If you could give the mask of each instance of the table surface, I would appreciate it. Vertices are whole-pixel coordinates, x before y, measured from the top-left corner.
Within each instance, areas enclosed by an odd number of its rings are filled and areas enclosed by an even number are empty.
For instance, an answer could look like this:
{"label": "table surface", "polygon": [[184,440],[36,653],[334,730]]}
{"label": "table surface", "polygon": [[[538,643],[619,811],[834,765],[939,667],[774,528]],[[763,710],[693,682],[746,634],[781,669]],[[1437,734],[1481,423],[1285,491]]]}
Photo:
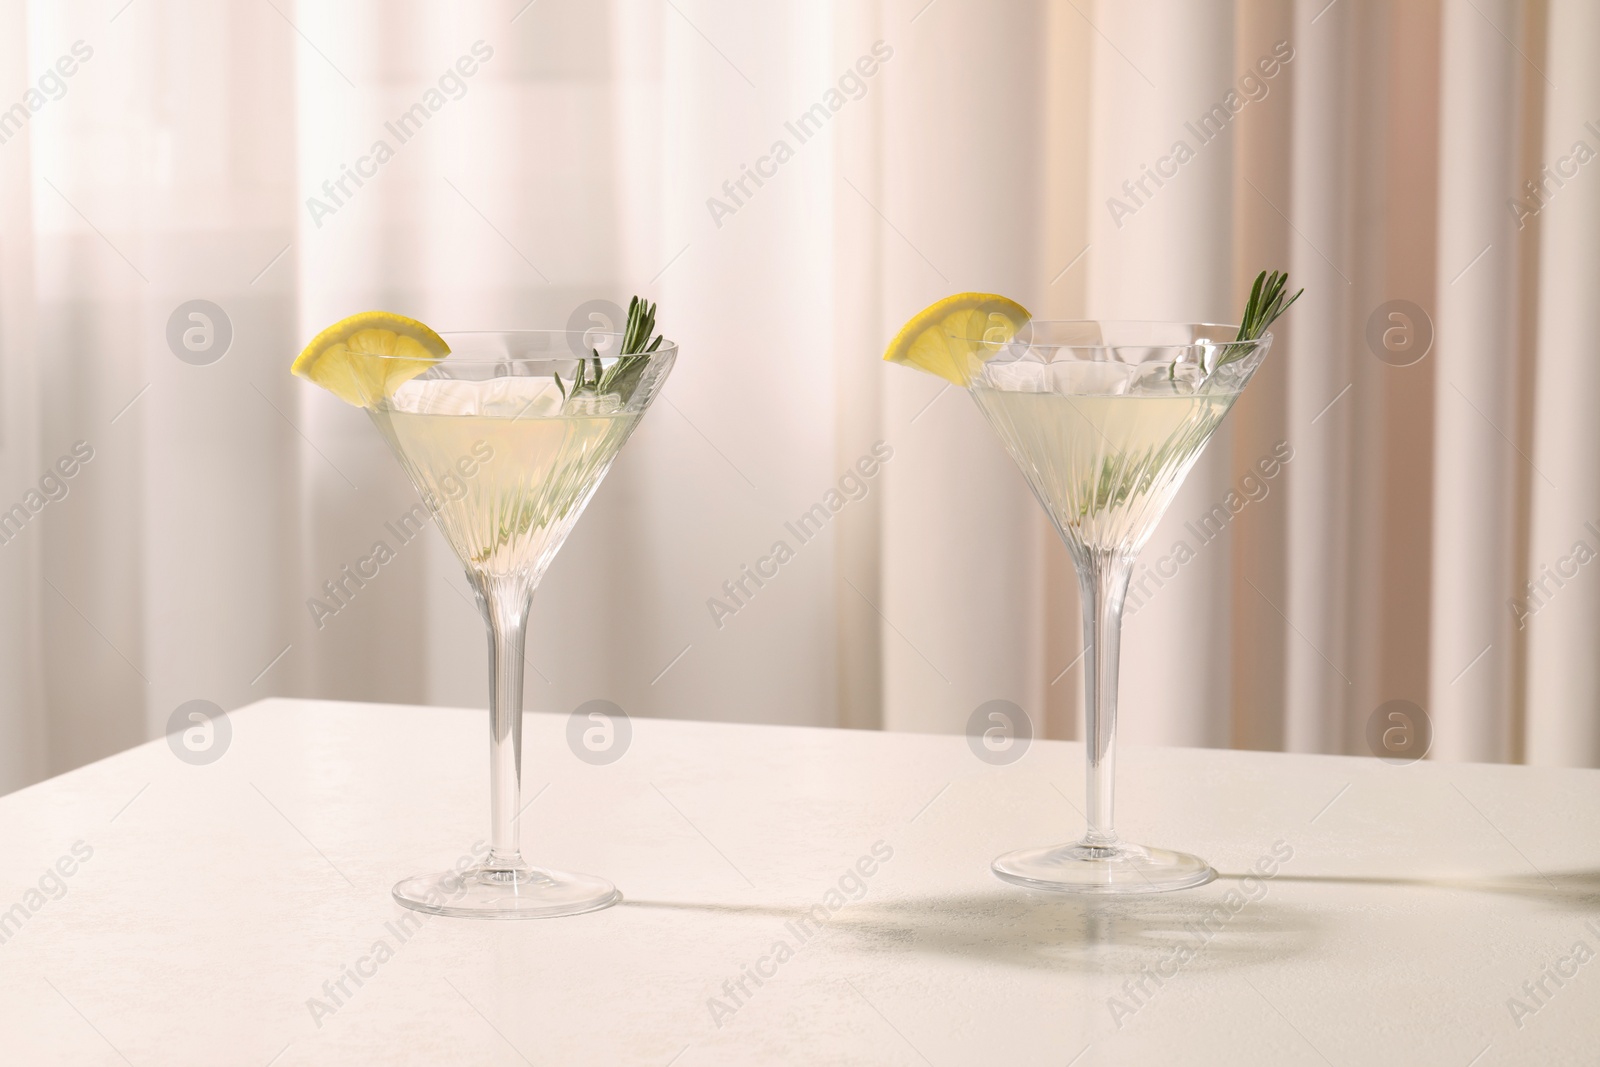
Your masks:
{"label": "table surface", "polygon": [[[1127,749],[1121,755],[1117,813],[1127,838],[1201,853],[1222,873],[1214,884],[1180,893],[1118,901],[1031,893],[994,880],[987,864],[1001,850],[1073,838],[1081,830],[1082,746],[1039,740],[1010,767],[979,761],[964,738],[635,719],[630,747],[611,765],[588,765],[569,750],[564,716],[526,717],[524,848],[535,862],[611,877],[626,902],[588,916],[507,923],[408,915],[388,895],[400,876],[450,865],[483,836],[488,812],[485,712],[272,699],[229,715],[232,736],[220,760],[191,766],[160,740],[0,798],[0,999],[0,1061],[9,1064],[736,1064],[1438,1064],[1450,1067],[1600,1063],[1600,772],[1189,749]],[[798,922],[815,905],[827,922]]]}

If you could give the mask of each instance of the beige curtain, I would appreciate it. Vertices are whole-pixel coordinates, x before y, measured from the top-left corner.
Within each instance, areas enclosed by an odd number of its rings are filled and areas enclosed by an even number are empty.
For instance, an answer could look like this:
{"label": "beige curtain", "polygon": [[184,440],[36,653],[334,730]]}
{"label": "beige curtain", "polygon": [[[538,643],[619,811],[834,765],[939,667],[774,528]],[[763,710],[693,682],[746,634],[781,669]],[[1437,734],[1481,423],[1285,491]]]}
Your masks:
{"label": "beige curtain", "polygon": [[[20,502],[81,440],[94,455],[0,552],[0,787],[13,787],[159,734],[177,704],[201,697],[231,708],[274,694],[474,706],[484,700],[482,631],[446,548],[429,532],[329,619],[306,606],[415,499],[364,418],[285,374],[293,352],[323,323],[373,305],[405,310],[444,328],[563,327],[592,298],[650,294],[685,353],[667,389],[536,598],[528,706],[561,713],[601,696],[635,714],[957,732],[986,700],[1015,700],[1049,736],[1076,734],[1083,643],[1070,564],[985,425],[960,392],[876,359],[899,322],[939,296],[968,289],[1008,292],[1042,315],[1230,319],[1257,269],[1284,265],[1306,289],[1271,356],[1145,550],[1124,641],[1123,723],[1129,742],[1365,753],[1367,721],[1386,700],[1413,701],[1432,721],[1434,758],[1600,765],[1600,498],[1591,293],[1600,281],[1600,16],[1586,0],[1052,0],[999,4],[969,0],[408,4],[155,0],[87,6],[0,0],[0,108],[23,102],[0,144],[0,506]],[[235,333],[228,355],[205,367],[180,361],[166,339],[173,311],[198,298],[224,307]],[[794,555],[759,587],[742,576],[782,540]],[[830,515],[821,533],[800,539],[790,526],[820,503]],[[419,102],[429,116],[392,131]]]}
{"label": "beige curtain", "polygon": [[[0,474],[8,488],[32,482],[39,459],[40,420],[34,318],[36,295],[32,233],[32,159],[26,139],[13,137],[0,147]],[[14,788],[42,776],[48,750],[44,694],[38,665],[45,643],[40,630],[39,575],[40,545],[35,541],[1,546],[0,557],[0,719],[0,789]],[[0,5],[0,91],[7,100],[20,99],[27,87],[27,24],[20,4]]]}
{"label": "beige curtain", "polygon": [[[1600,550],[1592,422],[1580,413],[1593,365],[1585,343],[1600,191],[1584,162],[1600,149],[1592,58],[1600,39],[1590,4],[1237,0],[1211,3],[1042,4],[1002,20],[973,4],[892,7],[926,57],[897,70],[884,115],[888,166],[920,166],[916,179],[887,189],[884,211],[906,234],[885,256],[887,321],[897,322],[937,290],[999,288],[1052,315],[1228,318],[1257,269],[1284,264],[1309,291],[1280,332],[1279,345],[1144,552],[1152,569],[1185,542],[1195,553],[1169,581],[1151,574],[1127,621],[1122,677],[1125,736],[1135,741],[1368,753],[1367,722],[1386,700],[1410,700],[1429,717],[1435,758],[1594,765],[1599,759],[1594,657],[1600,589],[1586,563]],[[985,698],[1017,698],[1061,737],[1076,730],[1076,600],[1069,572],[972,414],[939,403],[909,429],[917,451],[891,472],[883,529],[885,575],[884,709],[891,726],[955,731]],[[891,379],[886,425],[917,411],[938,384]],[[1192,531],[1232,488],[1248,502],[1214,541]],[[905,246],[940,243],[950,278],[933,278]],[[1026,61],[990,60],[969,36],[1003,35]],[[1182,141],[1194,152],[1165,183],[1143,177]],[[1239,107],[1219,137],[1201,120],[1233,90]],[[1243,481],[1278,447],[1292,454],[1276,478]],[[896,131],[921,130],[916,143],[897,145]],[[953,77],[949,56],[970,59]]]}

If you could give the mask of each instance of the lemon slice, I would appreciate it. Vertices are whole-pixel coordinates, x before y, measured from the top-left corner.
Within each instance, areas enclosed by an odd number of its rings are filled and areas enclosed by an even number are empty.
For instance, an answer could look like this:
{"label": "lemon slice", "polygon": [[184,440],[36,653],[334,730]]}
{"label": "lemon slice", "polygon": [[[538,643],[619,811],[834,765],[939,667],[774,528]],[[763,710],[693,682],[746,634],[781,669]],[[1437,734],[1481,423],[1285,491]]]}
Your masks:
{"label": "lemon slice", "polygon": [[292,373],[324,388],[354,406],[369,407],[390,394],[397,386],[423,372],[451,351],[438,334],[419,321],[387,312],[372,311],[350,316],[320,332],[304,349],[292,364]]}
{"label": "lemon slice", "polygon": [[883,358],[887,361],[907,365],[935,374],[965,388],[978,368],[993,351],[985,345],[1008,342],[1032,316],[1023,306],[1003,296],[977,293],[963,293],[948,297],[924,309],[905,324],[888,347]]}

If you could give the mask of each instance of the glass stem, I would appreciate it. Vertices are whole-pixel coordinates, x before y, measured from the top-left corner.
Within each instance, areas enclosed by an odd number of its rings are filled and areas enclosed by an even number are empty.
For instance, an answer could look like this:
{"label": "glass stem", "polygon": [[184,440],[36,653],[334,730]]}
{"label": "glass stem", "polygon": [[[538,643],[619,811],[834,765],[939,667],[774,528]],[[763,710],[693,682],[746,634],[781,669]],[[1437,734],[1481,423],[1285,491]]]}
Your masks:
{"label": "glass stem", "polygon": [[497,869],[512,869],[524,866],[520,852],[519,827],[523,676],[526,627],[532,590],[525,582],[498,578],[479,578],[469,573],[487,624],[489,642],[490,728],[491,852],[484,866]]}
{"label": "glass stem", "polygon": [[1115,552],[1081,549],[1073,550],[1079,580],[1086,642],[1085,661],[1086,833],[1082,843],[1091,846],[1111,846],[1117,842],[1113,813],[1115,748],[1121,617],[1135,557]]}

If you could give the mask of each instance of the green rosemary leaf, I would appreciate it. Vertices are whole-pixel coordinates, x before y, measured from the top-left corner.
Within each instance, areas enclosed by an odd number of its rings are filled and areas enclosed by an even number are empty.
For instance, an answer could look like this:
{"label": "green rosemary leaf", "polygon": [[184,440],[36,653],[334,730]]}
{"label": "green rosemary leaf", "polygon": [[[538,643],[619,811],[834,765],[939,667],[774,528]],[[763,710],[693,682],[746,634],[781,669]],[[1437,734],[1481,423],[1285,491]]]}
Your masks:
{"label": "green rosemary leaf", "polygon": [[1267,275],[1264,270],[1256,277],[1241,320],[1241,326],[1236,340],[1249,340],[1253,335],[1253,319],[1260,304],[1262,289]]}
{"label": "green rosemary leaf", "polygon": [[1285,301],[1284,295],[1288,282],[1288,273],[1274,270],[1270,274],[1264,270],[1257,275],[1243,314],[1235,342],[1222,345],[1217,367],[1244,358],[1253,346],[1246,343],[1258,340],[1266,331],[1304,292],[1303,287]]}
{"label": "green rosemary leaf", "polygon": [[592,354],[592,377],[585,377],[584,360],[579,360],[579,379],[584,395],[601,396],[615,395],[625,401],[632,394],[649,363],[647,357],[661,346],[663,338],[654,332],[657,306],[635,295],[630,302],[628,317],[617,358],[609,368],[603,368],[597,350]]}

